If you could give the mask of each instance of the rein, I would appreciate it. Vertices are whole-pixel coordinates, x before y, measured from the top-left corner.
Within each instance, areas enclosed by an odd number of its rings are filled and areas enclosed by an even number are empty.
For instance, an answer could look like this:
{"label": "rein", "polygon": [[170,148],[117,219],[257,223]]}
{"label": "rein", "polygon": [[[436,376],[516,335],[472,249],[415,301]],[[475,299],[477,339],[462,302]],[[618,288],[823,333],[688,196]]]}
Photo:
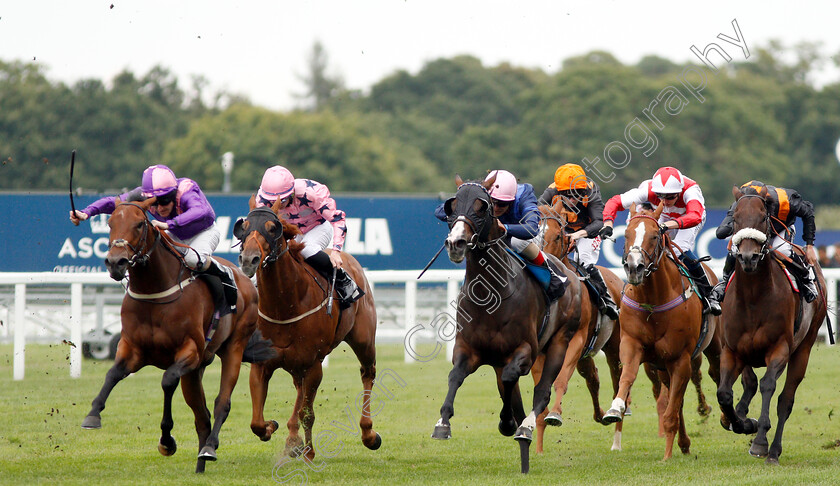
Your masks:
{"label": "rein", "polygon": [[[654,251],[654,255],[659,254],[654,260],[653,255],[652,255],[639,246],[633,246],[629,248],[622,258],[622,265],[626,264],[626,259],[629,254],[634,251],[637,251],[645,256],[645,260],[649,262],[645,267],[644,274],[644,278],[648,277],[659,268],[659,264],[664,254],[666,234],[661,234],[660,238]],[[658,231],[659,225],[658,220],[646,214],[638,214],[632,217],[628,222],[637,219],[645,218],[655,222]]]}

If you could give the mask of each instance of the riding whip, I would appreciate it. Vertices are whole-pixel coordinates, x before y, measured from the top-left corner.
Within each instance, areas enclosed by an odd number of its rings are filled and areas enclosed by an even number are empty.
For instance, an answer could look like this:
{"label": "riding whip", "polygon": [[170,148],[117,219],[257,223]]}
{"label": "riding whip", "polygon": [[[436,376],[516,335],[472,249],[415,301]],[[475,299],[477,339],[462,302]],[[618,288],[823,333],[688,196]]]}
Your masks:
{"label": "riding whip", "polygon": [[331,280],[330,285],[330,290],[327,305],[327,315],[331,317],[332,313],[332,309],[334,296],[334,292],[337,273],[337,267],[333,266],[333,271]]}
{"label": "riding whip", "polygon": [[423,269],[417,278],[419,280],[425,272],[434,262],[443,250],[445,247],[445,243],[437,252],[434,256],[429,262]]}
{"label": "riding whip", "polygon": [[[73,194],[73,186],[72,181],[75,162],[75,156],[76,150],[74,149],[71,153],[70,173],[69,190],[69,195],[71,207],[74,217],[76,211],[74,203]],[[75,224],[78,225],[78,223]]]}

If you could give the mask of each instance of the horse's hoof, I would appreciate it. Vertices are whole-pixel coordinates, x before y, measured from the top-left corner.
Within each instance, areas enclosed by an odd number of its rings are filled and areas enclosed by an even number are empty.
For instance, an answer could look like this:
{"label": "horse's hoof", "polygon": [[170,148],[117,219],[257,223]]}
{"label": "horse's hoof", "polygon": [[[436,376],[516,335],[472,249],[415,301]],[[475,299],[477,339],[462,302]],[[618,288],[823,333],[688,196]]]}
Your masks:
{"label": "horse's hoof", "polygon": [[84,429],[97,429],[101,428],[101,417],[93,415],[89,415],[85,417],[81,426]]}
{"label": "horse's hoof", "polygon": [[778,458],[769,457],[769,455],[765,461],[765,464],[772,466],[777,466],[779,465],[779,461]]}
{"label": "horse's hoof", "polygon": [[725,430],[729,431],[733,431],[733,429],[732,425],[724,415],[722,415],[720,419],[720,424]]}
{"label": "horse's hoof", "polygon": [[518,441],[524,441],[530,443],[532,440],[532,431],[529,427],[520,426],[516,431],[515,436],[514,434],[514,439]]}
{"label": "horse's hoof", "polygon": [[158,447],[159,452],[164,456],[171,456],[176,453],[177,449],[176,440],[170,436],[171,444],[164,444],[161,442],[159,442]]}
{"label": "horse's hoof", "polygon": [[[266,428],[263,435],[257,434],[261,441],[265,442],[270,440],[272,436],[273,432],[279,429],[279,423],[272,419],[269,423],[269,427]],[[273,429],[271,428],[273,425]]]}
{"label": "horse's hoof", "polygon": [[544,419],[545,423],[550,426],[562,426],[563,422],[561,414],[554,412],[550,412]]}
{"label": "horse's hoof", "polygon": [[754,457],[763,458],[768,456],[768,450],[766,446],[757,446],[754,441],[749,450],[749,454]]}
{"label": "horse's hoof", "polygon": [[757,433],[758,429],[758,420],[754,418],[747,418],[745,422],[746,422],[747,426],[745,428],[743,433],[749,435]]}
{"label": "horse's hoof", "polygon": [[448,425],[436,425],[433,434],[430,436],[434,439],[442,440],[446,440],[451,438],[451,427]]}
{"label": "horse's hoof", "polygon": [[628,406],[625,411],[623,415],[626,417],[629,416],[633,415],[632,414],[631,408]]}
{"label": "horse's hoof", "polygon": [[705,407],[701,406],[703,405],[698,405],[697,411],[698,413],[701,417],[705,417],[709,416],[713,408],[709,405],[707,403]]}
{"label": "horse's hoof", "polygon": [[368,447],[371,450],[375,450],[379,449],[382,443],[382,441],[381,436],[377,433],[374,441],[372,445]]}
{"label": "horse's hoof", "polygon": [[200,451],[197,458],[213,461],[217,461],[216,451],[213,447],[209,446],[204,446]]}
{"label": "horse's hoof", "polygon": [[602,420],[602,424],[608,425],[622,421],[622,415],[620,411],[616,409],[610,408],[604,415]]}
{"label": "horse's hoof", "polygon": [[500,433],[504,436],[508,437],[513,436],[517,429],[517,425],[515,421],[511,419],[510,421],[499,420],[498,429]]}

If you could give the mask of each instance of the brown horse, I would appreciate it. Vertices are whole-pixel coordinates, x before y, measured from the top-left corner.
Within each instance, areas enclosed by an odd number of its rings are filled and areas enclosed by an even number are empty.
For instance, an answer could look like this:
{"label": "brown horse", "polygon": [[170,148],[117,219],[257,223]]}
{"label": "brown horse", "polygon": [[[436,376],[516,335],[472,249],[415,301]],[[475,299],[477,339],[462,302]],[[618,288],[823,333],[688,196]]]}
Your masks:
{"label": "brown horse", "polygon": [[[826,316],[825,280],[817,263],[815,268],[821,296],[808,305],[792,291],[782,264],[770,256],[770,242],[773,238],[768,209],[770,202],[766,189],[756,194],[746,194],[736,186],[732,191],[737,202],[733,215],[734,221],[733,250],[739,263],[730,282],[722,308],[723,346],[720,364],[721,377],[717,393],[719,403],[734,433],[756,434],[749,451],[753,456],[766,457],[766,464],[777,464],[782,451],[782,438],[786,422],[792,410],[795,393],[805,374],[811,350],[816,340],[819,326]],[[759,420],[747,419],[743,396],[737,411],[733,406],[732,384],[744,367],[767,367],[766,372],[760,382],[762,404]],[[769,411],[777,380],[787,366],[787,375],[783,389],[777,401],[777,429],[772,445],[768,448],[767,433],[771,426]]]}
{"label": "brown horse", "polygon": [[[322,360],[343,341],[347,342],[361,363],[361,376],[364,388],[360,422],[362,443],[373,451],[381,446],[381,437],[373,430],[370,408],[371,391],[376,375],[375,333],[376,329],[376,311],[371,289],[357,260],[345,252],[341,253],[345,269],[366,294],[342,312],[337,299],[333,302],[329,295],[330,283],[304,261],[300,253],[304,245],[294,240],[300,230],[279,217],[279,199],[273,208],[255,208],[254,196],[249,203],[251,211],[246,219],[237,221],[233,233],[242,243],[239,258],[240,266],[247,276],[257,275],[259,298],[258,328],[272,343],[278,357],[252,366],[250,380],[253,411],[251,429],[262,441],[268,441],[280,425],[274,420],[266,421],[263,414],[270,379],[276,369],[282,368],[292,376],[297,395],[292,414],[287,423],[288,432],[284,454],[288,456],[304,456],[311,461],[315,456],[312,432],[315,419],[314,403],[318,387],[322,379]],[[304,429],[304,440],[298,435],[301,421]]]}
{"label": "brown horse", "polygon": [[[668,397],[661,394],[658,406],[662,409],[663,400],[667,401],[663,415],[663,424],[666,436],[665,461],[672,456],[674,438],[679,433],[678,445],[683,453],[689,454],[690,440],[686,434],[683,413],[683,398],[692,371],[692,360],[700,358],[699,351],[703,352],[709,360],[709,375],[718,383],[720,346],[717,317],[707,316],[707,327],[704,334],[702,304],[685,276],[680,272],[669,238],[660,232],[658,220],[663,208],[661,204],[653,211],[643,209],[638,212],[632,207],[625,235],[624,267],[629,282],[621,303],[621,332],[620,355],[623,367],[617,395],[603,419],[608,422],[620,421],[632,386],[642,362],[648,362],[658,369],[659,379],[668,390]],[[710,281],[717,282],[714,274],[704,266]]]}
{"label": "brown horse", "polygon": [[[449,220],[450,231],[445,243],[450,259],[457,263],[466,259],[466,276],[458,301],[457,323],[459,331],[456,336],[453,355],[453,366],[448,379],[448,390],[432,438],[447,439],[451,437],[450,419],[454,414],[454,398],[464,379],[482,365],[491,365],[495,370],[499,392],[503,403],[498,427],[503,436],[512,436],[520,442],[521,471],[526,474],[529,469],[528,451],[537,418],[548,405],[551,385],[563,365],[567,348],[580,323],[581,296],[580,283],[573,273],[557,262],[568,279],[568,286],[562,298],[547,306],[541,285],[525,272],[523,264],[509,252],[504,242],[506,232],[494,216],[492,200],[488,192],[496,178],[480,183],[463,181],[457,176],[458,192],[443,205]],[[526,418],[518,385],[519,377],[527,374],[540,353],[546,354],[545,365],[534,389],[532,412]]]}
{"label": "brown horse", "polygon": [[[122,330],[114,365],[107,373],[105,382],[81,427],[89,429],[101,428],[100,414],[113,387],[125,377],[147,365],[152,365],[165,370],[161,385],[164,392],[164,409],[158,450],[167,457],[176,452],[176,441],[171,435],[173,424],[171,409],[172,398],[180,381],[185,400],[194,413],[199,446],[199,453],[196,472],[204,472],[205,460],[216,460],[220,428],[229,414],[232,392],[238,380],[241,360],[252,361],[270,356],[267,344],[256,331],[257,307],[257,292],[250,280],[228,261],[215,259],[232,269],[238,289],[236,313],[222,317],[214,331],[209,328],[214,310],[214,300],[204,279],[194,279],[168,236],[153,226],[145,213],[156,198],[138,202],[121,202],[117,197],[115,210],[109,220],[110,232],[109,250],[104,261],[113,279],[122,280],[128,271],[130,279],[121,310]],[[214,407],[212,428],[202,383],[203,370],[214,358],[217,354],[222,362],[221,387]]]}
{"label": "brown horse", "polygon": [[[577,299],[581,302],[580,327],[570,341],[563,365],[553,385],[556,395],[554,406],[550,411],[546,411],[538,417],[537,428],[536,453],[542,453],[545,425],[562,425],[562,399],[568,387],[568,383],[575,369],[586,381],[591,397],[594,410],[594,421],[601,423],[604,413],[599,400],[600,381],[593,357],[601,350],[605,353],[612,381],[614,394],[618,389],[618,381],[620,374],[619,349],[619,320],[613,321],[599,312],[585,285],[579,285],[579,291],[583,294]],[[568,210],[563,207],[562,200],[558,200],[553,206],[540,206],[543,222],[542,239],[545,251],[559,258],[565,266],[571,268],[568,256],[573,249],[566,227],[568,219]],[[615,301],[620,299],[623,283],[611,270],[598,266]],[[617,422],[612,450],[621,450],[622,422]],[[536,377],[542,368],[544,357],[540,356],[531,371]]]}

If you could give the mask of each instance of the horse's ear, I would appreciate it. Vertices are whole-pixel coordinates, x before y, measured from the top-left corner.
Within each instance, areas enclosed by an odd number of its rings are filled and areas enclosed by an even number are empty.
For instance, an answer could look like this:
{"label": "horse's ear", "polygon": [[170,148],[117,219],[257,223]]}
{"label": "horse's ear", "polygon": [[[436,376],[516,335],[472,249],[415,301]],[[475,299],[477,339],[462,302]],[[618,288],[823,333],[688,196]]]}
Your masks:
{"label": "horse's ear", "polygon": [[664,208],[664,204],[660,201],[659,205],[657,207],[654,212],[653,217],[658,220]]}
{"label": "horse's ear", "polygon": [[551,207],[547,205],[539,205],[538,208],[542,216],[545,217],[553,213],[554,212],[552,208],[553,207]]}
{"label": "horse's ear", "polygon": [[459,187],[464,183],[462,179],[459,174],[456,174],[455,179],[456,187]]}
{"label": "horse's ear", "polygon": [[632,203],[630,209],[630,216],[631,218],[635,216],[637,213],[636,207],[636,203]]}
{"label": "horse's ear", "polygon": [[122,202],[119,196],[116,196],[114,199],[114,201],[115,207],[121,204]]}
{"label": "horse's ear", "polygon": [[444,202],[444,213],[445,213],[447,217],[451,217],[454,212],[456,199],[457,198],[453,197],[448,199]]}
{"label": "horse's ear", "polygon": [[243,227],[246,219],[240,218],[235,222],[233,229],[233,234],[235,238],[241,241],[245,238],[245,231]]}
{"label": "horse's ear", "polygon": [[280,209],[281,211],[282,198],[278,197],[276,201],[273,204],[271,208],[274,213],[279,215]]}
{"label": "horse's ear", "polygon": [[493,186],[496,180],[498,174],[497,170],[491,177],[484,181],[482,185],[485,189],[489,191]]}
{"label": "horse's ear", "polygon": [[732,192],[733,195],[736,201],[740,199],[743,195],[743,194],[740,189],[737,185],[733,185]]}
{"label": "horse's ear", "polygon": [[251,210],[255,209],[256,205],[256,194],[252,194],[252,195],[249,200],[249,210]]}
{"label": "horse's ear", "polygon": [[149,198],[139,202],[140,206],[145,210],[148,211],[151,207],[157,200],[157,197],[152,197],[150,198]]}

